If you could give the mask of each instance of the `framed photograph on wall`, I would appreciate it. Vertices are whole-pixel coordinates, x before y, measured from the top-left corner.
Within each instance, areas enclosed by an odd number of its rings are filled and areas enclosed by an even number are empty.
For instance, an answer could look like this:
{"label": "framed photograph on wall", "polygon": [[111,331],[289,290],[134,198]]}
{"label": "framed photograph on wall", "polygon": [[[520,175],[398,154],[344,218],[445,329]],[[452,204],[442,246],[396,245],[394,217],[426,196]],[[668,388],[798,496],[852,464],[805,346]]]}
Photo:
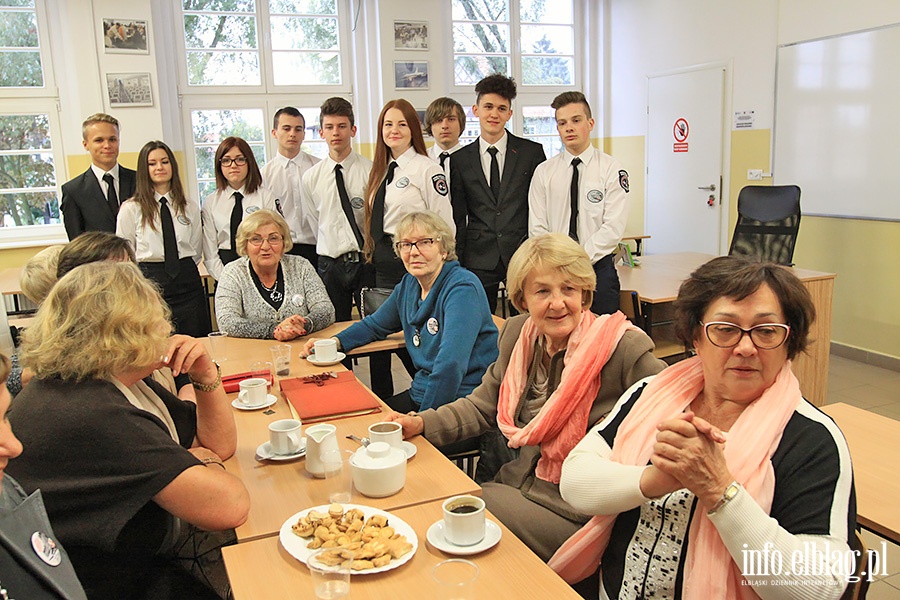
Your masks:
{"label": "framed photograph on wall", "polygon": [[429,50],[428,33],[428,23],[423,21],[394,21],[394,48],[397,50]]}
{"label": "framed photograph on wall", "polygon": [[394,61],[395,89],[429,89],[429,61]]}
{"label": "framed photograph on wall", "polygon": [[102,25],[104,48],[105,53],[149,54],[148,36],[148,21],[144,20],[103,18]]}
{"label": "framed photograph on wall", "polygon": [[150,73],[106,73],[108,99],[110,107],[120,107],[153,106],[153,102]]}

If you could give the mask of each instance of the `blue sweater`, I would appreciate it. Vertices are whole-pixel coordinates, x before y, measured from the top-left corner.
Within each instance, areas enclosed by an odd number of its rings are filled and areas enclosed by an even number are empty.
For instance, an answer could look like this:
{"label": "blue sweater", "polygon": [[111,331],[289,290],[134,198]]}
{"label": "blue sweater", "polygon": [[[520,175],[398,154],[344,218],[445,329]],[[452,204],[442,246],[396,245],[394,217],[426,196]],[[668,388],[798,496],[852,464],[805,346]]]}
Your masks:
{"label": "blue sweater", "polygon": [[[498,357],[498,331],[494,324],[483,288],[478,278],[454,260],[444,264],[426,299],[420,300],[421,286],[412,275],[406,274],[383,305],[373,314],[336,335],[343,349],[352,349],[403,330],[407,349],[417,370],[410,389],[410,397],[420,405],[420,409],[435,408],[467,395],[479,384],[486,370]],[[414,341],[418,331],[419,345]]]}

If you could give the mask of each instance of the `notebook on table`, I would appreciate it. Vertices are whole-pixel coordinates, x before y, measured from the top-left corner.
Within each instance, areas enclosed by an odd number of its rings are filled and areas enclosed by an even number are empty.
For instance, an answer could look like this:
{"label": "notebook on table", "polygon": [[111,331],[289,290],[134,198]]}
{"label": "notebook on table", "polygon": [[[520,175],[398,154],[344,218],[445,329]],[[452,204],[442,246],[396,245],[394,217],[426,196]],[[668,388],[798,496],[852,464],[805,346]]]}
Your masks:
{"label": "notebook on table", "polygon": [[381,412],[381,405],[377,398],[364,386],[356,378],[352,372],[346,371],[337,374],[337,378],[326,378],[321,386],[306,381],[302,378],[281,379],[280,383],[282,394],[293,407],[301,421],[308,423]]}

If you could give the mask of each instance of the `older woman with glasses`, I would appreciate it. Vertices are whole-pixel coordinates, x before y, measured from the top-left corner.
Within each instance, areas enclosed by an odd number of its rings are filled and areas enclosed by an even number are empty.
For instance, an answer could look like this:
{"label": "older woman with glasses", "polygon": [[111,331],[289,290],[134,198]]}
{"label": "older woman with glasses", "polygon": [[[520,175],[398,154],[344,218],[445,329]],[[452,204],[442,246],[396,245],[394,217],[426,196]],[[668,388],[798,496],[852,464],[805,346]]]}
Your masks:
{"label": "older woman with glasses", "polygon": [[846,584],[847,566],[855,564],[847,543],[855,528],[855,503],[852,468],[847,444],[834,422],[801,397],[800,385],[791,370],[791,360],[806,348],[814,310],[808,291],[790,269],[737,257],[718,257],[700,267],[682,284],[675,305],[675,326],[680,339],[696,348],[697,356],[680,362],[626,391],[610,414],[573,449],[563,465],[560,487],[563,498],[578,510],[597,516],[565,543],[549,562],[570,583],[587,578],[600,566],[600,598],[641,597],[766,598],[839,598]]}
{"label": "older woman with glasses", "polygon": [[286,254],[292,246],[290,230],[285,220],[276,211],[258,210],[244,219],[237,231],[236,246],[240,259],[226,265],[217,287],[215,300],[217,321],[220,329],[231,336],[285,341],[314,332],[334,323],[334,309],[321,280],[310,263],[302,257]]}
{"label": "older woman with glasses", "polygon": [[[395,237],[394,250],[408,272],[383,305],[374,313],[334,337],[340,348],[348,350],[385,337],[398,331],[403,331],[409,352],[416,369],[411,388],[385,401],[395,410],[402,412],[435,408],[468,394],[480,383],[486,369],[498,356],[496,329],[478,279],[456,261],[454,234],[444,219],[432,212],[414,212],[403,218],[398,225]],[[308,355],[316,340],[311,338],[305,345],[303,354]]]}

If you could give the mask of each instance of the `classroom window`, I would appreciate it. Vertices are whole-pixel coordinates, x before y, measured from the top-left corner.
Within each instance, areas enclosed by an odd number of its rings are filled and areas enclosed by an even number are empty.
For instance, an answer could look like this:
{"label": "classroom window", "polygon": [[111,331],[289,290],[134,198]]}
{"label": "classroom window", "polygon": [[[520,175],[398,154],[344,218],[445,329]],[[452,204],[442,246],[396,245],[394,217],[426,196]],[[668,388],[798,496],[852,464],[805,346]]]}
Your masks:
{"label": "classroom window", "polygon": [[0,5],[0,88],[27,88],[44,86],[44,79],[37,14],[34,0],[1,0]]}
{"label": "classroom window", "polygon": [[50,130],[50,118],[48,114],[0,114],[0,218],[0,225],[3,229],[40,225],[57,225],[61,223],[57,192],[57,181]]}

